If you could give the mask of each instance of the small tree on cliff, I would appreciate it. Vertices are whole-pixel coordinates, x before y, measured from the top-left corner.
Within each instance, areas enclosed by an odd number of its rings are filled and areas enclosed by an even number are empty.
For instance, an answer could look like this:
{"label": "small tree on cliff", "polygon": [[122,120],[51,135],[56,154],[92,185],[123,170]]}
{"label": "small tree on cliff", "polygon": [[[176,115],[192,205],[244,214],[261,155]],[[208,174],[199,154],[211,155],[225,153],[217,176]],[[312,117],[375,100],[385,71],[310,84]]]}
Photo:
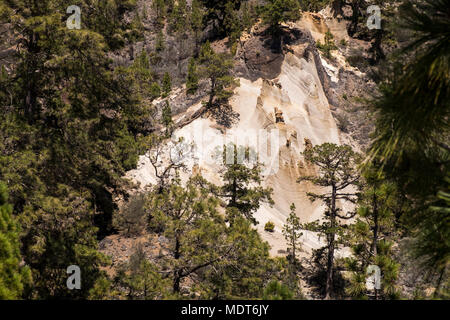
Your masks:
{"label": "small tree on cliff", "polygon": [[204,9],[202,5],[201,0],[193,0],[191,5],[190,20],[190,25],[193,31],[195,36],[195,40],[196,48],[197,49],[200,41],[201,35],[201,33],[203,29],[203,18],[205,14]]}
{"label": "small tree on cliff", "polygon": [[171,78],[168,72],[166,72],[163,77],[162,84],[162,95],[164,98],[168,96],[170,93],[172,89],[172,85]]}
{"label": "small tree on cliff", "polygon": [[295,212],[296,207],[292,202],[290,209],[291,211],[289,216],[286,221],[285,225],[283,227],[283,234],[287,242],[288,246],[290,250],[288,257],[288,261],[289,263],[287,271],[288,279],[288,284],[289,288],[295,292],[299,292],[297,272],[298,271],[297,254],[296,256],[297,251],[301,251],[301,247],[300,238],[302,235],[300,221]]}
{"label": "small tree on cliff", "polygon": [[238,20],[237,12],[241,6],[242,0],[201,0],[206,10],[205,20],[212,23],[215,32],[221,36],[225,36],[229,35],[230,27],[227,23],[232,19]]}
{"label": "small tree on cliff", "polygon": [[317,46],[320,51],[329,59],[331,59],[332,58],[331,51],[337,49],[337,48],[333,39],[334,39],[334,37],[332,33],[331,33],[329,29],[325,34],[324,39],[324,43],[322,44],[319,39],[317,42]]}
{"label": "small tree on cliff", "polygon": [[296,206],[292,203],[290,208],[291,212],[283,228],[283,234],[287,242],[289,248],[291,249],[292,261],[295,265],[296,259],[296,254],[297,250],[300,250],[301,245],[300,241],[300,237],[302,236],[301,230],[301,226],[300,221],[295,212]]}
{"label": "small tree on cliff", "polygon": [[365,282],[367,266],[374,265],[380,267],[382,276],[381,285],[381,290],[374,288],[375,299],[381,296],[384,299],[389,298],[393,299],[398,298],[398,291],[396,286],[396,282],[398,275],[399,264],[393,260],[392,247],[395,234],[395,216],[394,212],[401,210],[401,203],[396,186],[382,175],[380,177],[378,168],[371,166],[365,170],[363,175],[364,181],[364,191],[358,204],[356,223],[349,227],[349,240],[353,256],[346,259],[347,268],[352,272],[349,286],[346,291],[351,297],[363,299],[367,298]]}
{"label": "small tree on cliff", "polygon": [[227,105],[229,99],[233,93],[231,86],[239,84],[232,75],[233,61],[226,53],[215,53],[208,41],[202,47],[200,54],[199,60],[202,65],[201,69],[203,77],[204,77],[210,80],[209,100],[205,104],[207,108],[219,107],[223,105]]}
{"label": "small tree on cliff", "polygon": [[253,298],[261,297],[264,285],[278,269],[277,263],[269,257],[269,245],[262,241],[257,231],[252,228],[248,220],[242,217],[237,217],[230,226],[226,224],[222,215],[219,211],[219,200],[212,190],[218,189],[198,175],[188,180],[183,186],[179,179],[175,179],[166,186],[161,193],[157,186],[148,196],[147,209],[153,215],[150,224],[155,230],[161,230],[167,241],[164,245],[166,250],[162,253],[158,262],[164,283],[168,281],[174,297],[179,296],[183,283],[186,279],[190,279],[190,292],[204,298],[228,299],[232,297]]}
{"label": "small tree on cliff", "polygon": [[147,207],[152,214],[151,227],[163,230],[163,235],[168,239],[167,252],[161,259],[164,272],[163,278],[171,280],[173,294],[179,294],[183,279],[201,269],[216,263],[230,253],[231,247],[225,246],[225,225],[217,210],[218,199],[209,193],[209,189],[201,187],[207,182],[198,176],[189,180],[185,186],[181,185],[180,181],[176,179],[162,190],[157,187],[149,194]]}
{"label": "small tree on cliff", "polygon": [[164,106],[162,110],[162,122],[166,128],[166,129],[165,133],[167,137],[170,137],[172,133],[173,129],[172,109],[171,109],[169,101],[166,101]]}
{"label": "small tree on cliff", "polygon": [[351,187],[358,187],[360,177],[357,169],[357,165],[359,161],[359,156],[347,145],[340,146],[330,143],[325,143],[306,150],[303,154],[306,161],[317,166],[318,170],[317,176],[308,176],[299,178],[299,182],[304,181],[309,181],[318,186],[328,188],[329,191],[321,194],[307,193],[311,201],[320,200],[326,205],[325,220],[318,220],[304,225],[304,229],[317,232],[326,236],[326,244],[325,248],[327,252],[326,278],[325,297],[327,300],[331,297],[333,286],[334,253],[342,239],[343,231],[338,219],[348,219],[353,217],[356,213],[342,214],[342,209],[337,207],[337,200],[348,201],[355,203],[358,199],[358,194],[353,191]]}
{"label": "small tree on cliff", "polygon": [[195,94],[199,86],[199,77],[197,71],[197,67],[196,62],[194,58],[189,59],[188,72],[186,83],[187,93],[193,95],[191,94]]}
{"label": "small tree on cliff", "polygon": [[[256,225],[258,223],[252,214],[259,209],[261,202],[266,202],[272,205],[274,203],[271,197],[273,190],[270,188],[264,188],[261,184],[262,180],[261,175],[261,165],[257,163],[253,165],[245,161],[240,160],[241,156],[248,157],[250,150],[242,146],[238,146],[232,144],[224,146],[223,159],[223,168],[221,172],[221,176],[223,181],[223,185],[220,191],[222,197],[227,199],[228,217],[232,221],[236,215],[242,215]],[[232,159],[226,159],[231,153]]]}
{"label": "small tree on cliff", "polygon": [[285,22],[292,21],[297,21],[301,16],[299,1],[297,0],[269,0],[263,8],[262,15],[263,20],[268,26],[268,30],[272,35],[272,49],[279,51],[281,51],[282,42],[281,33],[281,24]]}
{"label": "small tree on cliff", "polygon": [[300,5],[298,0],[269,0],[263,8],[263,21],[268,24],[271,32],[275,33],[279,33],[281,23],[298,20],[301,16]]}

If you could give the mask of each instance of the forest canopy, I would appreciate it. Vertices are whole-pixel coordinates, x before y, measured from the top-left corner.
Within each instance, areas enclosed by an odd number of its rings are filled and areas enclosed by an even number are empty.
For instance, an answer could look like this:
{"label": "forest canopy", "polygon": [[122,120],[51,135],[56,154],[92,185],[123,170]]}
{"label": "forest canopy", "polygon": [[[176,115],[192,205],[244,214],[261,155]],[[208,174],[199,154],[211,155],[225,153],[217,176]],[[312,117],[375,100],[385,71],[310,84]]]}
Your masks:
{"label": "forest canopy", "polygon": [[[343,1],[339,0],[216,0],[146,0],[74,1],[80,12],[80,28],[70,29],[67,22],[77,11],[67,11],[67,4],[56,0],[0,0],[0,299],[304,299],[352,299],[449,298],[450,228],[449,114],[450,110],[450,0]],[[312,191],[298,195],[311,202],[304,209],[293,204],[284,211],[281,228],[270,219],[259,225],[257,213],[263,208],[279,207],[276,185],[267,185],[262,163],[237,162],[239,151],[248,158],[252,150],[243,145],[231,144],[233,163],[222,162],[214,184],[203,176],[201,168],[194,169],[163,155],[174,132],[198,119],[208,119],[223,133],[240,120],[233,107],[236,90],[246,91],[250,80],[263,79],[263,85],[277,87],[278,92],[305,89],[283,87],[278,79],[265,79],[275,69],[279,75],[288,56],[299,60],[306,71],[310,62],[319,66],[311,78],[317,77],[324,88],[319,98],[335,117],[343,144],[305,139],[301,152],[292,148],[302,160],[290,167],[299,185],[308,184]],[[365,119],[372,127],[366,146],[351,142],[350,133],[358,126],[337,112],[348,107],[357,119],[358,107],[369,112]],[[155,174],[155,182],[143,189],[126,177],[128,171],[137,169],[143,158]],[[105,244],[114,239],[145,239],[128,251],[124,260],[105,253]],[[381,289],[366,289],[367,267],[377,265],[382,275]],[[320,235],[323,245],[313,250],[306,262],[302,239],[307,234]],[[369,30],[366,24],[370,4],[381,8],[381,29]],[[76,265],[82,272],[80,289],[69,290],[67,267]],[[412,264],[422,284],[412,293],[406,289],[405,278]],[[325,21],[345,24],[345,37],[338,42]],[[266,240],[278,232],[285,248],[275,255]],[[270,114],[271,125],[281,127],[292,120],[275,112]],[[321,20],[323,37],[316,41],[307,25]],[[306,221],[303,215],[319,202],[321,219]],[[339,92],[332,76],[343,77],[347,91]],[[342,60],[347,67],[330,76],[330,70]],[[351,42],[362,43],[365,51],[352,52]],[[298,133],[289,133],[285,148],[290,148]],[[306,105],[305,117],[315,115],[315,107]],[[313,80],[302,85],[314,96]],[[374,90],[370,97],[361,97],[372,83]],[[342,258],[337,252],[346,247],[351,254]],[[351,80],[360,75],[363,85]]]}

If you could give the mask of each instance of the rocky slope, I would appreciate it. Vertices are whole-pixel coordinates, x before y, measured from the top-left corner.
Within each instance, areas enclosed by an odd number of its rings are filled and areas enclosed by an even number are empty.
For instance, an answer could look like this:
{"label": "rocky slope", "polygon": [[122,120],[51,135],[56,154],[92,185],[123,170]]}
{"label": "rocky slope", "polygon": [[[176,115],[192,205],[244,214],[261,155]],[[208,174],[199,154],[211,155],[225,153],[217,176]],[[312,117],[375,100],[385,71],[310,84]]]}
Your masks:
{"label": "rocky slope", "polygon": [[[358,150],[367,139],[367,130],[358,125],[358,120],[349,121],[357,130],[344,129],[333,115],[344,113],[346,104],[357,109],[351,102],[343,101],[341,92],[347,92],[350,97],[368,89],[368,81],[364,73],[349,65],[344,56],[348,48],[341,48],[333,52],[333,60],[328,60],[321,56],[315,46],[315,40],[320,39],[330,27],[339,38],[351,39],[346,35],[344,23],[340,24],[334,19],[328,18],[327,11],[316,14],[304,13],[302,20],[284,27],[282,53],[274,52],[270,49],[270,40],[258,24],[249,34],[244,34],[236,55],[236,73],[240,82],[231,101],[232,110],[223,115],[206,115],[175,131],[175,138],[183,137],[185,145],[191,145],[190,152],[185,154],[182,159],[188,168],[184,178],[197,171],[213,183],[220,183],[220,164],[213,158],[224,143],[233,142],[239,145],[249,144],[261,154],[268,154],[263,160],[265,165],[264,184],[273,188],[275,205],[264,204],[255,215],[259,223],[257,227],[263,238],[271,244],[273,255],[284,254],[286,246],[281,231],[288,214],[291,203],[295,204],[301,221],[306,222],[318,219],[323,213],[323,208],[319,202],[311,203],[305,194],[316,187],[307,183],[296,183],[299,176],[314,174],[314,168],[303,161],[300,153],[309,146],[327,142],[352,144]],[[144,188],[156,182],[154,169],[146,155],[141,157],[137,169],[129,172],[127,176]],[[174,122],[182,123],[202,106],[199,100],[184,109],[179,109]],[[321,246],[320,241],[313,233],[305,232],[303,242],[306,253]],[[275,232],[269,233],[264,231],[264,225],[268,220],[275,223]],[[184,95],[181,87],[169,98],[174,102]],[[355,114],[364,119],[364,110],[358,110]],[[222,43],[214,43],[216,50],[221,50]],[[350,41],[349,47],[361,45]],[[355,84],[349,88],[348,80]],[[171,152],[168,144],[166,152]]]}

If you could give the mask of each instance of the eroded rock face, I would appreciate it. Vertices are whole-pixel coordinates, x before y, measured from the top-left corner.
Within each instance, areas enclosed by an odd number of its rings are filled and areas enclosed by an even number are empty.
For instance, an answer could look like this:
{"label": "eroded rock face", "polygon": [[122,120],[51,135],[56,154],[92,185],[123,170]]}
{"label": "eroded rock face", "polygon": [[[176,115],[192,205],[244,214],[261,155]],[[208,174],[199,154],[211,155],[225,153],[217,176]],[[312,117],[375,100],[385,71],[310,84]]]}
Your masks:
{"label": "eroded rock face", "polygon": [[318,67],[319,75],[328,75],[321,78],[323,87],[329,102],[333,115],[337,121],[338,127],[343,134],[341,136],[344,142],[351,145],[355,150],[362,150],[370,144],[369,134],[374,128],[364,99],[369,99],[375,93],[376,85],[370,77],[372,73],[368,67],[370,42],[350,37],[347,29],[348,23],[345,19],[336,18],[329,6],[317,13],[304,12],[301,20],[293,24],[298,28],[308,30],[314,40],[323,42],[325,33],[328,29],[333,35],[337,50],[332,50],[332,57],[329,59],[319,54],[317,50],[313,50],[314,58],[319,60]]}
{"label": "eroded rock face", "polygon": [[[239,119],[228,128],[219,128],[213,119],[207,117],[199,118],[174,133],[178,137],[183,137],[186,143],[196,145],[192,154],[184,160],[189,170],[183,174],[186,179],[193,171],[200,172],[207,179],[216,184],[220,183],[220,163],[212,159],[222,145],[232,141],[238,145],[248,143],[260,152],[258,143],[264,138],[262,132],[267,132],[269,137],[273,133],[276,140],[270,140],[269,146],[270,152],[265,161],[264,184],[274,189],[273,198],[276,204],[272,207],[264,203],[255,215],[259,223],[257,227],[264,239],[272,245],[272,254],[276,255],[279,250],[285,249],[285,241],[281,233],[282,227],[289,213],[289,207],[293,202],[296,206],[298,215],[303,222],[314,220],[320,217],[323,211],[320,203],[311,203],[306,195],[306,191],[314,191],[315,187],[307,183],[296,183],[299,176],[313,174],[315,169],[303,161],[300,153],[308,146],[329,142],[340,143],[340,136],[318,73],[316,62],[311,53],[304,50],[304,46],[291,45],[290,52],[285,53],[277,76],[269,80],[261,78],[253,80],[240,77],[240,84],[231,100],[232,110],[239,114]],[[129,172],[128,176],[143,186],[155,183],[154,171],[147,158],[143,155],[137,169]],[[311,233],[305,232],[304,241],[305,249],[317,248],[321,245],[316,237]],[[263,230],[266,221],[273,221],[275,225],[275,232],[269,234]],[[276,122],[275,107],[283,114],[283,122]],[[201,108],[200,102],[192,108]]]}
{"label": "eroded rock face", "polygon": [[[187,167],[181,178],[186,179],[195,172],[213,183],[220,185],[221,148],[230,142],[240,145],[249,145],[259,154],[259,160],[265,164],[264,185],[273,188],[274,207],[263,204],[254,217],[259,221],[257,228],[262,236],[272,247],[272,255],[285,254],[286,244],[281,230],[290,212],[290,205],[294,203],[302,223],[322,218],[324,207],[319,201],[312,204],[307,197],[306,192],[321,192],[308,182],[296,183],[301,175],[313,175],[316,169],[302,159],[301,152],[316,145],[328,142],[339,144],[346,143],[359,150],[361,141],[366,141],[367,131],[360,120],[365,117],[364,113],[353,111],[354,107],[350,100],[361,91],[369,88],[366,75],[346,62],[347,51],[362,44],[357,40],[353,41],[347,36],[345,23],[331,18],[325,13],[310,14],[304,13],[302,20],[283,26],[278,49],[271,36],[258,24],[247,34],[242,35],[235,57],[235,74],[240,83],[230,101],[231,109],[221,111],[228,114],[230,122],[225,126],[212,112],[201,117],[192,117],[202,111],[201,95],[187,100],[183,88],[174,90],[170,99],[176,110],[175,123],[182,124],[175,132],[175,140],[183,136],[185,145],[190,146],[188,155],[182,159]],[[317,51],[316,43],[329,28],[336,34],[336,40],[348,40],[350,45],[333,50],[333,59],[327,60]],[[157,182],[153,168],[147,156],[141,156],[138,169],[128,172],[128,176],[141,184],[142,188]],[[323,245],[314,233],[305,231],[302,241],[306,252]],[[347,109],[352,111],[348,131],[344,131],[337,115],[350,114]],[[264,232],[264,224],[270,220],[276,225],[273,233]],[[215,50],[224,50],[225,46],[220,41],[213,44]],[[348,209],[344,203],[337,203],[344,209]]]}
{"label": "eroded rock face", "polygon": [[237,60],[236,67],[237,75],[254,81],[259,78],[272,79],[276,77],[280,74],[283,61],[283,54],[279,51],[272,48],[272,40],[265,30],[259,30],[257,26],[250,35],[246,35],[242,38],[241,45],[237,54]]}

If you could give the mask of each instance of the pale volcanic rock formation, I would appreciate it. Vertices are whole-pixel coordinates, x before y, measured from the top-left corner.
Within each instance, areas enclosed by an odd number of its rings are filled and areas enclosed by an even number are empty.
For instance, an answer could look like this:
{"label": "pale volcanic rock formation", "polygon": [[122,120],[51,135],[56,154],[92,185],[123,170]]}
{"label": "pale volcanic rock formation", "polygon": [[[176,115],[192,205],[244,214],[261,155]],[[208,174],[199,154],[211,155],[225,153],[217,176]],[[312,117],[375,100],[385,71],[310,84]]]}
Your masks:
{"label": "pale volcanic rock formation", "polygon": [[[312,202],[307,198],[307,192],[322,192],[319,188],[307,182],[298,183],[298,177],[317,173],[314,166],[305,162],[301,154],[306,148],[327,142],[339,144],[348,143],[358,150],[360,145],[348,134],[340,131],[332,114],[339,103],[336,89],[347,85],[339,79],[345,72],[361,80],[366,76],[347,63],[340,49],[333,52],[334,60],[329,62],[319,54],[313,42],[323,39],[323,34],[330,28],[338,40],[349,39],[343,22],[329,18],[329,12],[304,13],[301,20],[284,28],[283,53],[275,53],[270,47],[268,38],[258,23],[249,34],[244,34],[237,49],[235,70],[240,83],[230,101],[232,109],[224,112],[226,121],[219,115],[208,112],[201,117],[195,116],[202,107],[201,101],[191,105],[185,111],[175,114],[174,123],[183,125],[175,131],[173,141],[183,137],[183,145],[190,151],[181,158],[188,169],[180,174],[183,180],[193,174],[200,174],[209,181],[219,185],[221,181],[221,147],[231,142],[240,145],[248,145],[258,152],[259,160],[264,164],[263,185],[273,188],[274,206],[263,203],[254,216],[259,223],[256,227],[262,236],[271,246],[272,255],[285,254],[286,242],[282,234],[282,228],[290,212],[290,206],[293,202],[301,222],[309,222],[323,217],[324,207],[320,201]],[[137,170],[128,171],[127,176],[143,187],[157,183],[154,169],[147,156],[141,156]],[[319,239],[315,233],[304,231],[302,242],[305,255],[309,255],[312,249],[322,247],[324,239]],[[275,225],[274,232],[264,232],[264,224],[271,220]],[[351,210],[351,204],[337,203],[342,209]],[[337,256],[341,255],[347,250],[339,250]],[[171,148],[167,143],[167,155]]]}
{"label": "pale volcanic rock formation", "polygon": [[[184,160],[189,170],[183,176],[189,176],[193,169],[213,183],[220,183],[220,164],[213,159],[222,145],[231,142],[239,145],[249,143],[257,149],[255,135],[261,140],[260,130],[267,132],[277,132],[277,141],[270,143],[271,152],[265,161],[264,184],[273,188],[274,207],[264,203],[255,215],[259,223],[257,227],[263,238],[271,244],[274,256],[286,248],[285,241],[282,235],[282,227],[288,215],[291,202],[296,205],[298,215],[303,223],[322,217],[323,207],[320,202],[311,203],[305,193],[309,191],[319,191],[309,183],[297,183],[297,179],[302,175],[314,174],[314,168],[303,161],[300,153],[305,150],[305,141],[309,141],[314,145],[326,142],[340,143],[340,135],[333,117],[319,77],[314,58],[292,45],[291,51],[285,55],[280,74],[274,80],[259,79],[255,81],[240,78],[240,84],[230,102],[234,112],[239,114],[239,120],[228,128],[219,125],[210,117],[201,117],[175,132],[176,137],[183,137],[185,143],[195,145],[193,153]],[[146,157],[142,155],[138,168],[128,173],[129,177],[143,186],[155,183],[154,170]],[[319,241],[313,233],[305,232],[303,245],[306,250],[320,247]],[[264,231],[264,224],[268,221],[274,221],[275,230],[272,234]],[[281,111],[283,121],[276,122],[275,108]],[[201,107],[200,103],[185,112],[192,112]],[[183,114],[176,119],[183,119]]]}

